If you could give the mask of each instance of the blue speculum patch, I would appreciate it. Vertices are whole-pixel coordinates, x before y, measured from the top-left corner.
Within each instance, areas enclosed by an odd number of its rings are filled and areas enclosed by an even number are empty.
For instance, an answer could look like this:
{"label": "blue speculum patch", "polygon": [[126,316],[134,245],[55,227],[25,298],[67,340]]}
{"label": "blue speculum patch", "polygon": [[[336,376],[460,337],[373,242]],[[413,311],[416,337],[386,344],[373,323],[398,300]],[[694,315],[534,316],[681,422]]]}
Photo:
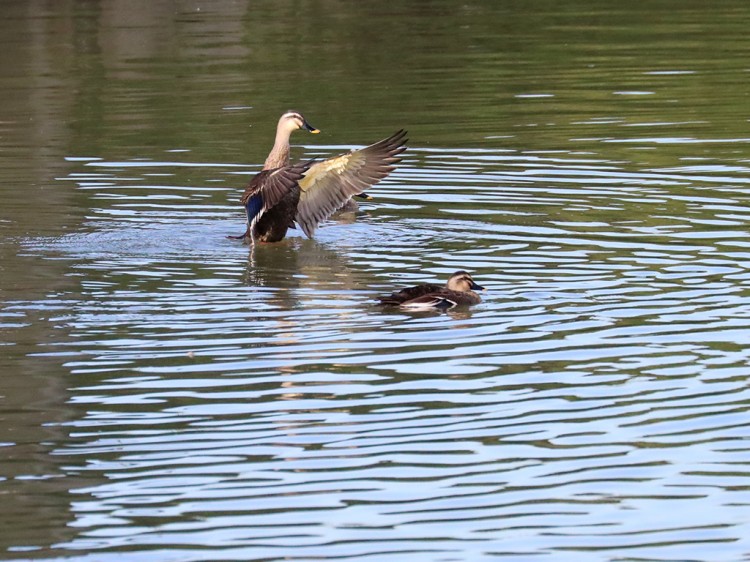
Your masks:
{"label": "blue speculum patch", "polygon": [[247,214],[248,223],[252,223],[252,221],[261,210],[263,206],[263,201],[261,196],[262,195],[258,194],[251,197],[250,198],[245,206]]}

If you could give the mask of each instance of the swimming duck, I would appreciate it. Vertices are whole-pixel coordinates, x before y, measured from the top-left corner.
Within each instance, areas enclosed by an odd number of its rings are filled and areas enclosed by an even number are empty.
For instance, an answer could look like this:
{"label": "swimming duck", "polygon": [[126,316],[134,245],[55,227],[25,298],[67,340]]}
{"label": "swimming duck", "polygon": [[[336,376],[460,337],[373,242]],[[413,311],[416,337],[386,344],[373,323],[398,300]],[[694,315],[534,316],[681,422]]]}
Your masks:
{"label": "swimming duck", "polygon": [[364,148],[352,151],[318,162],[312,161],[290,165],[289,159],[291,134],[296,130],[303,129],[314,134],[321,132],[311,125],[299,111],[289,110],[280,117],[277,128],[274,146],[266,159],[262,170],[248,184],[240,200],[247,213],[247,231],[241,236],[228,236],[235,239],[249,239],[250,243],[259,242],[276,242],[283,239],[288,229],[297,223],[308,237],[312,237],[318,225],[339,209],[348,205],[353,196],[369,197],[363,191],[379,182],[395,169],[394,165],[402,159],[398,157],[406,148],[406,131],[400,130],[389,137]]}
{"label": "swimming duck", "polygon": [[448,309],[458,306],[466,306],[481,303],[481,297],[473,291],[483,291],[484,288],[476,284],[470,274],[465,271],[456,271],[448,280],[445,286],[434,284],[424,284],[402,289],[389,295],[380,298],[380,304],[384,305],[397,306],[407,309],[423,310],[428,309]]}

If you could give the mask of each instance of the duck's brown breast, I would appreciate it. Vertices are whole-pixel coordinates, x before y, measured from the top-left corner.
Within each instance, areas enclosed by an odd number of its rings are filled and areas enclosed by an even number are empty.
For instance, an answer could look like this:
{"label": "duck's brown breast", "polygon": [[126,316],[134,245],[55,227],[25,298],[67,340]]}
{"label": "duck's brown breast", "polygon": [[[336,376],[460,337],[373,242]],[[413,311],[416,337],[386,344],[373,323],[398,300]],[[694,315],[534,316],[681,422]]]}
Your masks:
{"label": "duck's brown breast", "polygon": [[295,185],[284,197],[280,202],[266,212],[255,225],[253,235],[256,241],[261,242],[278,242],[284,238],[290,225],[294,219],[300,195],[299,187]]}

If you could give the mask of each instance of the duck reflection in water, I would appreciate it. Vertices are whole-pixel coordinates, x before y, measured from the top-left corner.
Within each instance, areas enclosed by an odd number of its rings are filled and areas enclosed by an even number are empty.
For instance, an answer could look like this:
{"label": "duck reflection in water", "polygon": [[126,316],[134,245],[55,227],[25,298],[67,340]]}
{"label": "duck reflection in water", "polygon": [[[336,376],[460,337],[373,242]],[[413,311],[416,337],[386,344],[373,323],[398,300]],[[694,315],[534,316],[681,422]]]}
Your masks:
{"label": "duck reflection in water", "polygon": [[263,170],[249,182],[240,200],[245,208],[247,217],[247,229],[242,235],[228,237],[248,241],[252,245],[256,242],[278,242],[284,238],[288,229],[299,225],[307,237],[311,239],[319,224],[340,209],[356,210],[356,203],[351,199],[356,196],[370,198],[363,192],[389,175],[401,159],[399,155],[406,149],[406,131],[400,130],[389,137],[369,146],[318,162],[311,161],[290,165],[290,136],[294,131],[303,129],[315,134],[321,132],[311,125],[299,111],[289,110],[282,115],[278,122],[275,143],[264,164]]}
{"label": "duck reflection in water", "polygon": [[322,291],[342,291],[355,290],[367,281],[358,279],[359,270],[348,263],[346,257],[313,240],[308,240],[297,238],[290,238],[273,245],[259,244],[248,253],[245,275],[245,284],[254,287],[274,289],[282,289],[287,295],[285,305],[293,309],[300,305],[298,297],[291,299],[291,295],[300,295],[298,289],[308,289],[316,293]]}

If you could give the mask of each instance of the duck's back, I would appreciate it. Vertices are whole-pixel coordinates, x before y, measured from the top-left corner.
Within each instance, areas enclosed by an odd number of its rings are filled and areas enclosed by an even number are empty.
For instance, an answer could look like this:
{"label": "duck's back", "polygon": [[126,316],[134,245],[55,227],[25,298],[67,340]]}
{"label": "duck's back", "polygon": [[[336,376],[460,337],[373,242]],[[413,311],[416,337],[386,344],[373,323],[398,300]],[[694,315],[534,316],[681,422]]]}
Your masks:
{"label": "duck's back", "polygon": [[444,286],[433,284],[421,284],[423,285],[405,288],[395,292],[388,296],[381,297],[380,302],[385,305],[399,305],[405,302],[446,289]]}

